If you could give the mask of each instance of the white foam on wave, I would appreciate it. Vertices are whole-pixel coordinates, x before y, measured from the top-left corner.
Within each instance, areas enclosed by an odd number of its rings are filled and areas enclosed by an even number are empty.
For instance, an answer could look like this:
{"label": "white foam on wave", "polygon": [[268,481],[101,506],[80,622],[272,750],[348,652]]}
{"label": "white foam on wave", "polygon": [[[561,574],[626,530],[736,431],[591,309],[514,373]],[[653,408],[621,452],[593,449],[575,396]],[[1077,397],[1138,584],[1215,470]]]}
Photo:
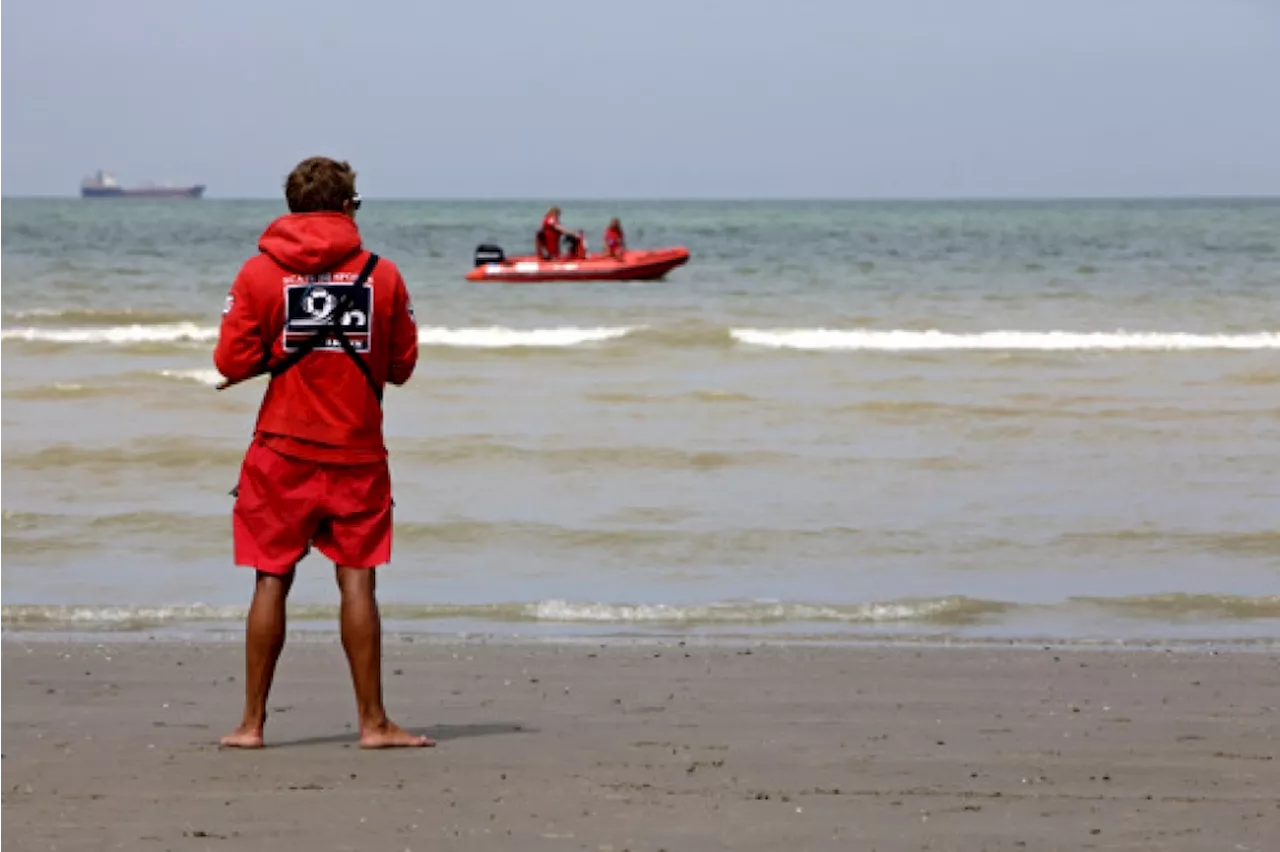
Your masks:
{"label": "white foam on wave", "polygon": [[129,344],[138,343],[193,342],[211,342],[217,340],[218,327],[204,327],[188,322],[150,325],[133,325],[101,328],[21,328],[0,330],[0,340],[20,340],[30,342]]}
{"label": "white foam on wave", "polygon": [[966,599],[949,598],[911,601],[879,602],[839,606],[826,606],[809,604],[752,602],[693,605],[579,603],[555,599],[526,605],[526,617],[541,621],[564,622],[634,623],[712,622],[729,623],[819,621],[858,623],[922,619],[954,611],[967,605]]}
{"label": "white foam on wave", "polygon": [[139,623],[160,623],[186,621],[237,620],[242,619],[246,611],[244,606],[213,606],[200,603],[149,606],[107,605],[20,605],[3,607],[3,616],[6,626],[65,625],[123,625]]}
{"label": "white foam on wave", "polygon": [[600,327],[590,328],[564,327],[533,329],[515,329],[498,326],[468,328],[427,327],[419,330],[419,343],[425,345],[482,348],[547,347],[567,347],[619,338],[624,336],[633,329],[626,327]]}
{"label": "white foam on wave", "polygon": [[[553,599],[517,604],[398,604],[384,606],[384,617],[401,621],[472,618],[482,621],[629,624],[749,624],[799,622],[832,622],[849,624],[928,620],[966,613],[975,614],[1001,608],[996,604],[959,597],[837,605],[752,601],[682,605],[666,604],[621,604]],[[59,625],[128,628],[152,624],[238,620],[244,616],[244,606],[216,606],[196,603],[152,606],[104,605],[12,605],[2,607],[4,626],[14,628],[55,627]],[[293,618],[305,620],[329,619],[338,614],[332,605],[303,605],[290,612]]]}
{"label": "white foam on wave", "polygon": [[1249,350],[1280,348],[1280,332],[1264,332],[1248,334],[1195,334],[1176,332],[1138,332],[996,331],[976,333],[948,333],[939,331],[799,329],[781,329],[771,330],[740,328],[730,332],[739,343],[760,347],[823,351],[871,350],[876,351],[966,350],[1030,350],[1053,351],[1104,350],[1193,350],[1216,349]]}
{"label": "white foam on wave", "polygon": [[[480,348],[547,347],[566,347],[621,338],[633,329],[626,327],[596,327],[592,328],[564,327],[525,329],[492,326],[467,328],[427,327],[419,330],[419,341],[422,345]],[[177,323],[89,328],[46,328],[32,327],[0,330],[0,339],[31,342],[102,344],[117,344],[180,342],[212,342],[217,340],[219,329],[185,322]]]}
{"label": "white foam on wave", "polygon": [[210,386],[217,386],[224,378],[214,369],[187,369],[185,370],[164,370],[158,371],[158,375],[168,378]]}
{"label": "white foam on wave", "polygon": [[[1125,351],[1248,350],[1280,349],[1280,331],[1237,334],[1199,334],[1179,332],[1140,332],[1000,331],[957,333],[938,331],[803,328],[775,329],[735,328],[729,332],[737,343],[754,347],[819,351],[944,351],[948,350]],[[525,329],[491,326],[487,327],[426,327],[419,330],[420,345],[468,348],[563,348],[620,339],[645,327],[556,327]],[[13,341],[125,345],[145,343],[212,343],[218,338],[218,328],[184,322],[91,328],[51,328],[29,327],[0,330],[0,339]]]}

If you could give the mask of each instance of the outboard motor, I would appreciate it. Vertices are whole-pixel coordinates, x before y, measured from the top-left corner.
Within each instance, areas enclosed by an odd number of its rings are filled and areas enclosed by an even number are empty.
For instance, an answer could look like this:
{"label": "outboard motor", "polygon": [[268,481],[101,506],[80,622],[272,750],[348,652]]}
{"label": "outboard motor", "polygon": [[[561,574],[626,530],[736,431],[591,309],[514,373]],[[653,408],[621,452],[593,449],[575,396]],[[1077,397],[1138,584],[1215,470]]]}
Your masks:
{"label": "outboard motor", "polygon": [[474,265],[477,267],[493,263],[503,263],[505,260],[505,255],[503,250],[500,246],[492,244],[482,244],[477,246],[475,250]]}

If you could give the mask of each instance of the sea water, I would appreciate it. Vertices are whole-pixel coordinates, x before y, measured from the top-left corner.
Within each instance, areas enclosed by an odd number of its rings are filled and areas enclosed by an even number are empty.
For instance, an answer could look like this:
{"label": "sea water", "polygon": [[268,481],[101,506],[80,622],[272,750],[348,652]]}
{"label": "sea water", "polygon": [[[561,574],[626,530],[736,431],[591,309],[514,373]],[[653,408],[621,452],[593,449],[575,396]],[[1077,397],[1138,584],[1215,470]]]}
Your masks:
{"label": "sea water", "polygon": [[[1280,201],[562,203],[566,225],[586,228],[593,250],[609,217],[620,216],[633,247],[688,246],[692,260],[660,282],[511,285],[464,282],[477,243],[498,242],[511,254],[529,252],[543,206],[525,202],[368,202],[358,216],[367,246],[399,264],[415,303],[421,349],[415,378],[385,397],[396,506],[394,558],[379,574],[380,597],[396,630],[430,632],[822,636],[889,635],[1094,638],[1275,638],[1280,614]],[[16,200],[3,201],[3,618],[6,631],[234,630],[250,594],[252,571],[232,566],[230,491],[251,435],[263,380],[219,392],[210,356],[226,291],[266,224],[283,211],[280,202]],[[332,628],[336,597],[330,568],[317,553],[302,563],[293,599],[294,626]]]}

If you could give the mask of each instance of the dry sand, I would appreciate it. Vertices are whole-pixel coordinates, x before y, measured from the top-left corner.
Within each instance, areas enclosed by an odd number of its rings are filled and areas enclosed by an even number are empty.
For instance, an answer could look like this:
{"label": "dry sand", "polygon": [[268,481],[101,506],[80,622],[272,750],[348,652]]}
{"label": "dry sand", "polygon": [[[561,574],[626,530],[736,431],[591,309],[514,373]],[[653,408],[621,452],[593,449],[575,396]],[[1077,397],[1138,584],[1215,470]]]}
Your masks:
{"label": "dry sand", "polygon": [[22,850],[490,850],[812,850],[1280,849],[1280,665],[1270,654],[1013,648],[608,646],[387,643],[387,701],[396,719],[441,741],[435,750],[364,753],[354,746],[352,700],[338,643],[295,643],[286,649],[273,699],[267,750],[221,751],[215,740],[237,721],[243,676],[239,646],[158,643],[100,646],[5,639],[3,650],[4,829],[11,852]]}

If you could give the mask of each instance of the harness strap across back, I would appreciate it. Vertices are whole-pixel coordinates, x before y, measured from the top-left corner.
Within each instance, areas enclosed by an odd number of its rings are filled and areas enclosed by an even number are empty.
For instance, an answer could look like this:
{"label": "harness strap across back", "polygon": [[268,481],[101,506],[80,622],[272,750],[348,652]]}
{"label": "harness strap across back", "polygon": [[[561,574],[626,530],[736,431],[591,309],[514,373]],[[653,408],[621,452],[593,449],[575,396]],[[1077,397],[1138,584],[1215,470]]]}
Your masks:
{"label": "harness strap across back", "polygon": [[326,342],[331,336],[336,338],[340,346],[360,370],[378,402],[381,406],[383,394],[366,360],[359,355],[342,327],[342,318],[351,306],[356,294],[366,283],[379,259],[377,254],[371,252],[369,258],[356,279],[345,291],[334,306],[328,325],[319,329],[274,365],[264,364],[264,372],[269,372],[272,377],[277,377],[293,367],[320,345]]}

